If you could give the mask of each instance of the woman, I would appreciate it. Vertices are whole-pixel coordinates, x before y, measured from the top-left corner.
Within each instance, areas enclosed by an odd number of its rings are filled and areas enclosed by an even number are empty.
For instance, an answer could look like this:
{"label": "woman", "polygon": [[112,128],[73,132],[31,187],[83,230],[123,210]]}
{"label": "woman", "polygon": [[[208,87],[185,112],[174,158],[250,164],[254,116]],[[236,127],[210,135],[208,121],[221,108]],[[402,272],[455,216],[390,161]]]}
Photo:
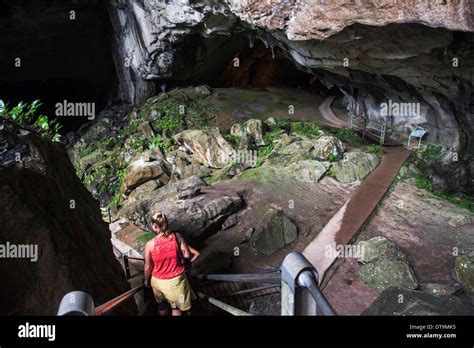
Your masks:
{"label": "woman", "polygon": [[[182,263],[182,258],[190,259],[191,263],[195,261],[200,255],[199,251],[189,246],[179,234],[173,232],[169,229],[167,219],[165,215],[161,213],[157,213],[151,218],[152,228],[157,235],[151,240],[146,243],[145,250],[145,264],[144,269],[146,286],[151,285],[156,300],[159,304],[163,304],[166,300],[171,306],[173,316],[180,316],[182,312],[190,310],[191,306],[191,300],[195,299],[195,295],[192,291],[185,273],[186,268]],[[160,305],[160,315],[167,315],[167,311]]]}

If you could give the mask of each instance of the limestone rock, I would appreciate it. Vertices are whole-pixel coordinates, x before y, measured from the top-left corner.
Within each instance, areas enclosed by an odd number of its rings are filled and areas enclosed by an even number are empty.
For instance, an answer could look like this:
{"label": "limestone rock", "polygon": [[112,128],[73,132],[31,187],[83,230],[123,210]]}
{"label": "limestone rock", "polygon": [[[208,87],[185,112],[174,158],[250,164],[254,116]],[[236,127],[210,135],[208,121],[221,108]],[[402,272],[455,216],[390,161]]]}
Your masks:
{"label": "limestone rock", "polygon": [[253,248],[258,252],[268,256],[297,239],[297,227],[289,218],[285,216],[281,210],[270,207],[269,206],[262,216],[252,235],[250,242]]}
{"label": "limestone rock", "polygon": [[336,179],[341,182],[347,183],[357,181],[361,181],[377,167],[380,161],[379,157],[375,154],[362,152],[352,152],[345,154],[344,159],[334,164],[333,168],[333,172]]}
{"label": "limestone rock", "polygon": [[215,168],[223,168],[228,162],[234,151],[232,147],[222,136],[218,130],[185,130],[173,137],[177,142],[181,143],[190,151],[191,151],[200,162],[208,167]]}
{"label": "limestone rock", "polygon": [[[240,138],[243,139],[244,143],[248,142],[257,146],[262,146],[266,144],[263,139],[262,124],[261,120],[255,119],[251,119],[241,124],[234,124],[231,129],[231,134]],[[242,146],[242,140],[241,143]]]}
{"label": "limestone rock", "polygon": [[474,251],[469,252],[464,252],[457,256],[455,262],[455,266],[456,274],[462,285],[467,296],[470,297],[471,303],[474,303]]}
{"label": "limestone rock", "polygon": [[439,296],[446,296],[453,295],[459,288],[455,286],[449,285],[439,284],[433,283],[429,283],[424,285],[424,291],[432,295]]}
{"label": "limestone rock", "polygon": [[169,182],[169,175],[168,170],[166,166],[162,160],[147,162],[143,159],[140,159],[133,162],[128,166],[126,170],[126,174],[121,189],[122,193],[128,194],[134,189],[142,184],[146,183],[147,181],[157,179],[164,185]]}
{"label": "limestone rock", "polygon": [[385,315],[408,316],[421,316],[444,315],[472,315],[461,300],[457,297],[453,296],[436,296],[426,293],[402,288],[390,287],[382,292],[378,298],[361,314],[366,315]]}
{"label": "limestone rock", "polygon": [[[121,208],[118,215],[126,218],[139,226],[143,226],[149,228],[150,218],[155,212],[161,212],[167,215],[170,228],[174,231],[180,233],[190,241],[202,241],[221,230],[224,223],[230,216],[236,213],[242,208],[243,202],[238,193],[232,191],[224,192],[211,188],[204,190],[206,184],[198,177],[192,177],[184,180],[172,182],[142,197],[141,201],[128,204]],[[180,195],[192,193],[184,199],[180,199]],[[199,192],[198,196],[193,194]]]}
{"label": "limestone rock", "polygon": [[448,223],[451,226],[456,227],[460,227],[471,223],[471,220],[469,216],[462,214],[458,214],[451,217]]}
{"label": "limestone rock", "polygon": [[321,162],[314,160],[302,160],[291,164],[285,168],[285,172],[289,175],[302,182],[310,183],[314,183],[318,182],[331,166],[330,162]]}
{"label": "limestone rock", "polygon": [[345,150],[345,146],[337,137],[330,135],[324,135],[316,140],[314,146],[313,155],[317,158],[323,160],[328,160],[330,156],[333,156],[335,159],[341,157]]}
{"label": "limestone rock", "polygon": [[[0,314],[5,315],[56,315],[61,298],[72,290],[81,290],[89,293],[97,304],[101,304],[130,289],[120,265],[113,253],[108,225],[102,220],[98,203],[79,180],[64,148],[61,144],[49,142],[35,133],[0,117],[0,216],[1,224],[0,245],[30,245],[37,248],[31,255],[34,262],[26,258],[5,258],[4,254],[0,261],[0,273],[2,277],[0,284]],[[115,314],[133,314],[134,308],[133,303],[125,303]],[[21,156],[21,161],[14,161],[18,152]]]}
{"label": "limestone rock", "polygon": [[396,247],[394,243],[382,237],[376,237],[366,241],[359,242],[357,246],[361,249],[361,255],[358,256],[358,261],[363,262],[360,271],[361,280],[370,286],[382,290],[394,286],[412,289],[418,288],[418,283],[409,264],[405,254]]}

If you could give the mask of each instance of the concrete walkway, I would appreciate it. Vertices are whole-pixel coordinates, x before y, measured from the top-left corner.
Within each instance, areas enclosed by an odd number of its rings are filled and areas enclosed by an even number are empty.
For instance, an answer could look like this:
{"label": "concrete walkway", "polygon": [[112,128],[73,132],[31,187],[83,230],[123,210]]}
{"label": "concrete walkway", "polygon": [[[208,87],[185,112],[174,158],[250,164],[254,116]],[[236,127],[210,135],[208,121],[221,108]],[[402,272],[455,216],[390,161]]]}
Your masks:
{"label": "concrete walkway", "polygon": [[349,245],[389,188],[391,183],[398,172],[410,155],[411,152],[402,147],[387,147],[383,149],[385,153],[379,165],[360,185],[353,193],[351,197],[339,210],[311,243],[303,250],[303,254],[316,268],[320,276],[320,283],[323,279],[325,273],[328,269],[338,257],[336,246],[341,245]]}
{"label": "concrete walkway", "polygon": [[335,96],[331,96],[327,98],[323,101],[323,103],[319,106],[319,110],[324,119],[332,125],[339,127],[349,127],[349,122],[344,121],[337,117],[331,108],[331,106],[334,101],[336,97]]}

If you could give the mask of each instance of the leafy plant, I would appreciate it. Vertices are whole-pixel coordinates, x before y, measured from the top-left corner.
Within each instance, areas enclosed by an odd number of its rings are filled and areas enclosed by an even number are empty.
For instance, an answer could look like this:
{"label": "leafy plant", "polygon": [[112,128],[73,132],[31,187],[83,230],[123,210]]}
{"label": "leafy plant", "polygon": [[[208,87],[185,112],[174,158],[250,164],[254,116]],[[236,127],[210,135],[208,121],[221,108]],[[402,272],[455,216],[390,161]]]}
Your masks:
{"label": "leafy plant", "polygon": [[226,136],[225,134],[225,139],[231,144],[235,147],[239,148],[238,147],[240,146],[241,138],[237,136],[231,134],[227,134]]}
{"label": "leafy plant", "polygon": [[166,134],[173,134],[178,131],[184,128],[184,115],[180,112],[181,106],[176,100],[172,99],[168,99],[162,101],[157,104],[157,111],[159,111],[159,116],[152,122],[152,126],[156,132],[162,132]]}
{"label": "leafy plant", "polygon": [[318,135],[320,128],[318,125],[313,122],[293,122],[291,125],[291,131],[297,133],[305,135]]}
{"label": "leafy plant", "polygon": [[332,162],[333,162],[337,161],[337,157],[334,153],[330,153],[327,157],[327,161]]}
{"label": "leafy plant", "polygon": [[43,105],[38,99],[29,104],[24,102],[19,102],[18,105],[10,109],[7,104],[3,106],[0,112],[0,115],[11,119],[18,123],[31,126],[37,129],[42,136],[54,142],[58,142],[62,139],[59,133],[62,127],[57,120],[52,120],[47,117],[49,116],[42,115],[38,115],[38,109]]}
{"label": "leafy plant", "polygon": [[374,145],[370,145],[367,150],[368,153],[376,154],[377,155],[381,154],[382,151],[380,146],[375,144]]}
{"label": "leafy plant", "polygon": [[165,149],[170,149],[173,143],[171,139],[167,138],[164,139],[164,138],[160,136],[156,136],[147,140],[147,145],[149,149],[160,148]]}
{"label": "leafy plant", "polygon": [[355,147],[363,145],[362,144],[362,138],[355,132],[345,128],[340,128],[337,132],[336,137],[340,139],[342,141],[350,145]]}
{"label": "leafy plant", "polygon": [[428,144],[425,148],[421,154],[418,162],[418,166],[420,170],[425,171],[431,166],[435,165],[440,162],[441,162],[443,154],[443,149],[441,146],[430,144]]}

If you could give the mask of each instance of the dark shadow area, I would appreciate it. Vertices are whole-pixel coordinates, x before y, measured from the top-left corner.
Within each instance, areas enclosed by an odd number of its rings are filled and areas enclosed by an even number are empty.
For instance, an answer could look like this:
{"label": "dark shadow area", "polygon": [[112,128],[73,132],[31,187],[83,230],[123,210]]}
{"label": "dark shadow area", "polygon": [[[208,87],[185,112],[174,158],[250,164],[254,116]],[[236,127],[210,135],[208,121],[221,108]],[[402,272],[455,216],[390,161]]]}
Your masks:
{"label": "dark shadow area", "polygon": [[[115,89],[115,72],[110,43],[110,21],[103,2],[97,0],[75,1],[53,0],[21,1],[0,1],[2,12],[0,19],[0,29],[2,33],[0,40],[0,98],[12,106],[21,101],[30,102],[36,99],[42,100],[44,104],[39,111],[47,116],[54,116],[56,103],[68,102],[95,103],[96,114],[105,106]],[[86,117],[59,117],[59,121],[64,126],[63,133],[76,130],[82,123],[87,122]]]}

